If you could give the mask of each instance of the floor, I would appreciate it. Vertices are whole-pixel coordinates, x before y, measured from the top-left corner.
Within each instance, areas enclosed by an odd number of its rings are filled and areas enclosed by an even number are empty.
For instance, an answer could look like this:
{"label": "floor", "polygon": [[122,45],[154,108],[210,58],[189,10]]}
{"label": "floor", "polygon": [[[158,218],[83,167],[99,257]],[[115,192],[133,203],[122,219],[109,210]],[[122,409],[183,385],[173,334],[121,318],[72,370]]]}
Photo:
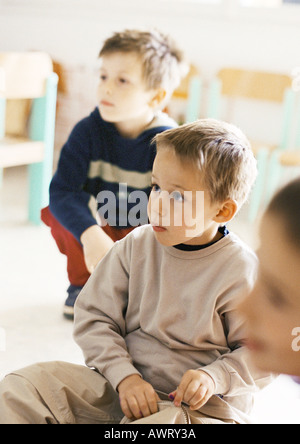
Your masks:
{"label": "floor", "polygon": [[[64,302],[66,289],[68,284],[65,271],[65,259],[59,254],[47,228],[43,226],[37,227],[30,225],[26,220],[27,189],[26,168],[13,168],[4,171],[3,185],[0,191],[0,267],[2,277],[0,283],[0,380],[8,372],[39,361],[62,360],[80,364],[84,363],[81,351],[72,339],[72,323],[62,317],[62,306]],[[269,387],[257,395],[253,413],[253,422],[263,424],[300,424],[300,388],[289,377],[281,376]],[[250,227],[245,221],[245,213],[241,214],[231,228],[247,242],[255,246],[257,245],[256,227]]]}

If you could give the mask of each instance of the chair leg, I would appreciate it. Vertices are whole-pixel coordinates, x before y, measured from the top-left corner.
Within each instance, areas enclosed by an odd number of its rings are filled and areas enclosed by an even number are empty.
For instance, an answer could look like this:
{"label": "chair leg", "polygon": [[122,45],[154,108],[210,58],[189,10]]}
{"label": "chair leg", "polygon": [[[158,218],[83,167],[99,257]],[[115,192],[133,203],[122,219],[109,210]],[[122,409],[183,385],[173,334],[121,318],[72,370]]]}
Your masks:
{"label": "chair leg", "polygon": [[280,183],[280,181],[282,174],[282,167],[280,161],[280,154],[282,154],[278,151],[275,151],[271,156],[269,163],[268,172],[268,178],[265,196],[265,205],[266,205],[270,202],[278,187]]}
{"label": "chair leg", "polygon": [[[41,225],[40,216],[40,212],[42,208],[42,202],[44,199],[44,162],[29,165],[28,169],[29,173],[29,200],[28,215],[29,221],[36,225]],[[38,98],[33,101],[32,108],[32,115],[30,125],[30,136],[32,140],[45,140],[45,127],[44,118],[46,111],[46,98]],[[45,153],[46,155],[46,148]]]}
{"label": "chair leg", "polygon": [[202,91],[202,82],[200,77],[198,76],[194,76],[191,80],[190,82],[188,100],[186,115],[186,122],[189,123],[196,121],[199,117],[200,113],[201,95]]}
{"label": "chair leg", "polygon": [[[29,221],[36,225],[40,225],[41,221],[40,212],[43,207],[47,206],[49,185],[51,178],[49,180],[49,174],[46,174],[45,171],[46,166],[42,163],[29,165],[29,200],[28,215]],[[46,178],[48,175],[48,179]]]}
{"label": "chair leg", "polygon": [[209,118],[218,119],[220,114],[220,106],[222,87],[221,81],[218,79],[216,79],[212,81],[212,82],[209,89],[209,97],[207,113],[207,117]]}
{"label": "chair leg", "polygon": [[258,176],[251,195],[250,199],[250,203],[248,217],[249,222],[253,223],[255,222],[261,206],[263,199],[267,168],[268,160],[269,153],[267,149],[262,149],[257,153]]}
{"label": "chair leg", "polygon": [[[41,225],[40,213],[41,209],[49,204],[49,187],[53,173],[53,154],[55,127],[56,98],[58,78],[55,73],[48,79],[47,88],[47,93],[45,98],[36,99],[33,104],[32,118],[30,130],[32,140],[43,140],[45,144],[45,151],[44,162],[29,165],[29,220],[36,225]],[[40,120],[45,115],[45,121]]]}

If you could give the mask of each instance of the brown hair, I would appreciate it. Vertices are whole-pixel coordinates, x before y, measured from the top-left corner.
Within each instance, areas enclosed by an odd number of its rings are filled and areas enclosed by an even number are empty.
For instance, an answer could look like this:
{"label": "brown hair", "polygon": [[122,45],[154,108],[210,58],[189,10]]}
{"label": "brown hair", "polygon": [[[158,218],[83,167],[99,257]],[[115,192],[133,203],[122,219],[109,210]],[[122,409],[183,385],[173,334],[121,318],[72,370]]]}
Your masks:
{"label": "brown hair", "polygon": [[181,159],[194,165],[203,175],[202,179],[209,191],[212,203],[217,202],[222,202],[230,198],[236,200],[240,207],[247,198],[255,181],[257,174],[257,164],[248,140],[241,130],[233,125],[223,122],[211,119],[204,119],[158,134],[154,139],[158,149],[165,148],[172,148]]}
{"label": "brown hair", "polygon": [[277,192],[277,193],[273,198],[268,207],[267,212],[281,217],[285,225],[286,229],[286,233],[289,240],[298,248],[300,248],[300,223],[299,225],[300,217],[300,177],[287,185]]}
{"label": "brown hair", "polygon": [[185,71],[186,66],[183,60],[183,54],[170,37],[157,31],[150,31],[126,30],[124,31],[115,33],[105,41],[99,56],[101,57],[107,54],[111,54],[115,52],[123,52],[127,53],[134,52],[140,56],[143,64],[144,78],[148,88],[151,89],[162,87],[167,91],[167,95],[170,96],[174,90],[178,86]]}

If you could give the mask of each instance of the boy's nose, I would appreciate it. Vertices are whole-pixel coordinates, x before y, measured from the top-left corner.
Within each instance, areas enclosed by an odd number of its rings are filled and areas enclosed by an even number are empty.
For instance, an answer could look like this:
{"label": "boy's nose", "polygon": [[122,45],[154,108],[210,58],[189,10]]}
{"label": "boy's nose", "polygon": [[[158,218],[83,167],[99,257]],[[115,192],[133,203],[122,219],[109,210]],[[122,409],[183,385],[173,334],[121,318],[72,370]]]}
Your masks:
{"label": "boy's nose", "polygon": [[111,82],[107,81],[106,80],[105,84],[103,83],[101,84],[100,82],[99,87],[99,92],[102,91],[102,93],[103,93],[110,96],[113,92],[113,86]]}
{"label": "boy's nose", "polygon": [[170,202],[169,193],[165,192],[161,192],[161,194],[155,198],[151,198],[151,212],[160,218],[164,218],[165,217],[169,214],[170,210]]}
{"label": "boy's nose", "polygon": [[112,95],[112,86],[111,84],[107,84],[106,86],[105,84],[105,93],[108,95]]}

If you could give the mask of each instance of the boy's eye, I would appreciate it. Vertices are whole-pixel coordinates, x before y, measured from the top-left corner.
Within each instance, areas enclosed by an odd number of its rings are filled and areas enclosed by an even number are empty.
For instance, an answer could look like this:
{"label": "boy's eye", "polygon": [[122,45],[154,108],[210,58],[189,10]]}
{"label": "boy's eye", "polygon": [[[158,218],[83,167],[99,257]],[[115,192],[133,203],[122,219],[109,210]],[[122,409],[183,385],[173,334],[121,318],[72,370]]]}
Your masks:
{"label": "boy's eye", "polygon": [[122,84],[125,84],[129,82],[124,78],[119,78],[119,82]]}
{"label": "boy's eye", "polygon": [[262,288],[265,296],[269,303],[275,308],[279,309],[283,309],[287,305],[286,300],[282,294],[280,292],[273,284],[269,282],[264,280],[263,276],[261,276],[262,278]]}
{"label": "boy's eye", "polygon": [[278,309],[283,309],[286,304],[284,299],[281,295],[274,291],[275,292],[269,292],[267,295],[268,299],[271,304],[272,305]]}
{"label": "boy's eye", "polygon": [[152,187],[152,192],[159,193],[161,190],[159,186],[155,184],[153,184]]}
{"label": "boy's eye", "polygon": [[108,78],[107,77],[106,75],[100,75],[100,80],[104,81]]}
{"label": "boy's eye", "polygon": [[172,192],[170,196],[174,201],[179,202],[183,202],[184,200],[184,196],[179,191],[175,191],[173,192]]}

